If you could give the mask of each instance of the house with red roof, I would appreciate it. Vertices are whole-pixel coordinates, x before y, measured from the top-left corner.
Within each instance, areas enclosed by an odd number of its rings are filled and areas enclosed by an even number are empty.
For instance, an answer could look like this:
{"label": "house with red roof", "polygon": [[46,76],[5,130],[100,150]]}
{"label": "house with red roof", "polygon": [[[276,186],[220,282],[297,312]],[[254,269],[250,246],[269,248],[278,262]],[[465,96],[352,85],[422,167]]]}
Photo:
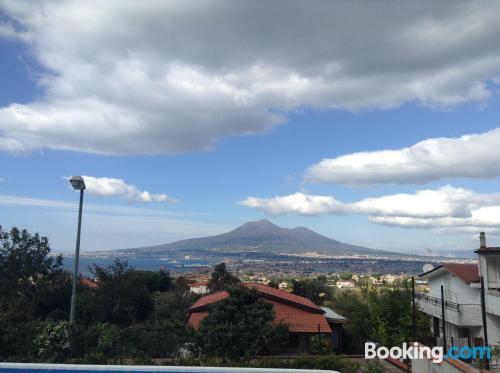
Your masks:
{"label": "house with red roof", "polygon": [[[482,344],[485,336],[481,308],[481,277],[483,277],[486,309],[486,327],[489,345],[500,343],[500,248],[492,247],[487,247],[485,235],[481,232],[480,239],[480,248],[476,251],[478,263],[444,263],[420,275],[422,279],[429,280],[429,293],[417,293],[416,303],[420,309],[431,317],[433,330],[435,336],[442,339],[445,333],[447,338],[447,346],[453,343],[458,343],[478,345]],[[444,309],[444,324],[443,321],[443,307]]]}
{"label": "house with red roof", "polygon": [[[259,283],[252,282],[243,284],[256,291],[260,296],[262,300],[272,304],[275,315],[274,323],[284,323],[288,326],[290,334],[290,342],[289,349],[292,351],[303,351],[307,349],[311,337],[320,334],[328,338],[332,338],[332,329],[325,315],[325,310],[319,307],[307,298],[303,297]],[[188,324],[194,328],[197,329],[202,321],[208,314],[210,305],[226,298],[229,294],[225,291],[220,291],[200,298],[192,305],[188,311]]]}

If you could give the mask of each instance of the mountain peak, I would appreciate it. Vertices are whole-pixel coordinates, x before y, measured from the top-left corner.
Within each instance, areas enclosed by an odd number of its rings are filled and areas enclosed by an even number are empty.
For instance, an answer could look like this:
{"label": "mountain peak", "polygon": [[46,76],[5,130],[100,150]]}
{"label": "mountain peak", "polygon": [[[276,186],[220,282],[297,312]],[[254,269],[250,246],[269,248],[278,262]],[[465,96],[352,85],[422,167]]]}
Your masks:
{"label": "mountain peak", "polygon": [[289,253],[322,252],[330,254],[390,254],[379,250],[373,250],[363,247],[340,242],[324,236],[305,227],[297,227],[292,229],[280,227],[268,220],[264,219],[246,223],[229,232],[214,236],[189,239],[163,245],[154,246],[154,252],[157,254],[163,250],[214,250],[230,252],[251,250],[272,253]]}
{"label": "mountain peak", "polygon": [[270,221],[266,219],[261,219],[263,220],[251,221],[246,223],[240,226],[233,231],[271,231],[283,229]]}
{"label": "mountain peak", "polygon": [[264,226],[268,226],[279,227],[270,221],[266,219],[260,219],[262,220],[251,221],[244,224],[245,225],[251,225]]}
{"label": "mountain peak", "polygon": [[298,226],[292,229],[295,231],[306,231],[313,232],[313,231],[305,227],[301,226]]}

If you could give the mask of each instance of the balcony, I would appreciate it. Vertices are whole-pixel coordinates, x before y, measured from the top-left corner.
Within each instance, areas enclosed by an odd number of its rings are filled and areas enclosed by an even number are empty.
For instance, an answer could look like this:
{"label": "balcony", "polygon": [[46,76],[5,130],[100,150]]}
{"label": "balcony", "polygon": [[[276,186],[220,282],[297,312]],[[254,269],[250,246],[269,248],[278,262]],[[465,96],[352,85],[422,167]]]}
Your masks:
{"label": "balcony", "polygon": [[486,312],[489,313],[499,316],[500,316],[500,292],[495,290],[489,290],[486,295]]}
{"label": "balcony", "polygon": [[[444,304],[446,321],[457,326],[481,326],[482,324],[480,304],[460,304],[446,300],[445,299]],[[423,293],[416,293],[416,303],[421,311],[427,314],[442,319],[442,303],[440,298],[433,297]]]}
{"label": "balcony", "polygon": [[[417,299],[425,302],[431,304],[438,306],[439,306],[441,310],[441,303],[442,303],[440,298],[433,297],[428,295],[424,293],[418,293],[418,292],[415,294]],[[444,307],[453,311],[459,312],[460,308],[460,304],[445,300],[444,303]]]}

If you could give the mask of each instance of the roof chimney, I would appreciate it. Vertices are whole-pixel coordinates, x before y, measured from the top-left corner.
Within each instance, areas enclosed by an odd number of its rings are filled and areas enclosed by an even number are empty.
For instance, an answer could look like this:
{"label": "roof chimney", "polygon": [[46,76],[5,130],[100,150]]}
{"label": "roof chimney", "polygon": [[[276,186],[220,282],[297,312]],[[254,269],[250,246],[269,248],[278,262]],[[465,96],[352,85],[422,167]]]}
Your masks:
{"label": "roof chimney", "polygon": [[486,237],[484,232],[480,232],[480,249],[485,249],[487,248],[486,243]]}

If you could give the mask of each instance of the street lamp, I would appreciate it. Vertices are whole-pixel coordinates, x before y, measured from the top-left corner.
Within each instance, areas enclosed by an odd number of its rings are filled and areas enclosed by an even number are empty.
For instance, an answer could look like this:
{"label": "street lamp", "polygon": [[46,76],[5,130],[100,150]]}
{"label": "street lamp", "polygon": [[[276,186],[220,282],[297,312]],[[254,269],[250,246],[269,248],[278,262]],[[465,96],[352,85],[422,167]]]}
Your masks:
{"label": "street lamp", "polygon": [[82,213],[83,197],[85,188],[86,188],[84,180],[81,176],[73,176],[70,180],[73,189],[81,191],[80,192],[79,210],[78,217],[78,223],[76,245],[74,260],[73,281],[70,314],[70,324],[74,324],[75,318],[75,313],[77,292],[78,270],[79,262],[80,240]]}

